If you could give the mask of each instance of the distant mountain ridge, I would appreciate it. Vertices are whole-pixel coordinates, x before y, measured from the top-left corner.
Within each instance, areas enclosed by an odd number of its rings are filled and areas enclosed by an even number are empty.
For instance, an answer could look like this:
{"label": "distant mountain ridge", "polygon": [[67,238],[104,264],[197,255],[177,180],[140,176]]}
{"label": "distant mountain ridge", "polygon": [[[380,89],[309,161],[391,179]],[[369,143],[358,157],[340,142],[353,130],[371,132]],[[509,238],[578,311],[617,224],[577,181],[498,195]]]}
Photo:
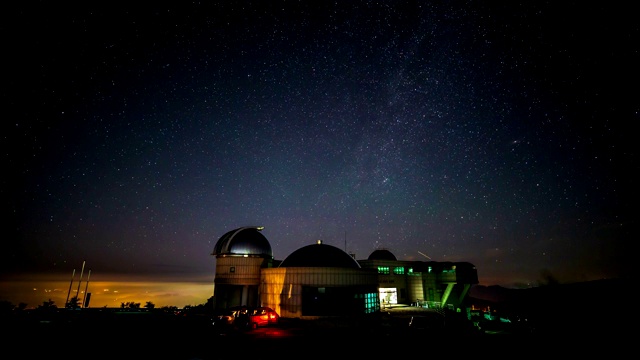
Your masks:
{"label": "distant mountain ridge", "polygon": [[624,335],[627,328],[629,316],[629,305],[623,302],[610,301],[630,292],[631,284],[630,279],[624,278],[617,278],[565,284],[555,284],[523,289],[511,289],[500,286],[485,286],[475,285],[470,291],[468,303],[482,309],[489,309],[493,315],[508,319],[515,324],[526,324],[526,328],[535,333],[563,336],[567,334],[579,334],[587,336]]}
{"label": "distant mountain ridge", "polygon": [[472,300],[488,301],[494,303],[524,302],[533,301],[540,301],[553,296],[556,300],[580,300],[586,297],[591,297],[595,294],[599,294],[605,292],[621,290],[623,286],[628,286],[630,280],[621,278],[603,279],[584,282],[561,284],[556,284],[520,289],[507,288],[502,286],[496,285],[487,286],[481,285],[473,285],[469,295]]}
{"label": "distant mountain ridge", "polygon": [[511,298],[514,294],[513,292],[520,289],[514,289],[508,288],[498,285],[485,286],[483,285],[475,285],[471,287],[469,295],[471,298],[485,301],[494,302],[500,302],[505,301]]}

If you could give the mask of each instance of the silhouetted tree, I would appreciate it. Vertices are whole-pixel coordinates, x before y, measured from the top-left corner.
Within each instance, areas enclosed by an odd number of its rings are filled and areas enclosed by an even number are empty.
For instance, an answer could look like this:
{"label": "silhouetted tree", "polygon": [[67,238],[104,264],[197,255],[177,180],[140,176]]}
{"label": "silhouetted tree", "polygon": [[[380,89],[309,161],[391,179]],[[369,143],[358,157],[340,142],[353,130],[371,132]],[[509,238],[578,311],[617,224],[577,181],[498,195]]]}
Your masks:
{"label": "silhouetted tree", "polygon": [[178,308],[175,306],[164,306],[159,309],[166,313],[174,313],[178,311]]}
{"label": "silhouetted tree", "polygon": [[148,309],[150,309],[150,310],[155,308],[155,304],[150,301],[147,301],[144,307]]}
{"label": "silhouetted tree", "polygon": [[540,283],[540,286],[553,286],[558,285],[561,283],[555,277],[548,269],[545,269],[541,271],[541,273],[542,279]]}
{"label": "silhouetted tree", "polygon": [[129,302],[128,305],[129,308],[132,309],[139,309],[141,305],[141,303]]}
{"label": "silhouetted tree", "polygon": [[15,305],[14,304],[10,302],[5,300],[1,300],[0,303],[0,313],[6,313],[10,312],[15,309]]}
{"label": "silhouetted tree", "polygon": [[44,301],[43,304],[38,306],[37,309],[44,310],[48,310],[57,309],[57,305],[55,305],[55,301],[48,299],[48,301]]}
{"label": "silhouetted tree", "polygon": [[120,307],[123,309],[125,308],[132,309],[139,309],[141,305],[140,303],[130,302],[125,302],[127,303],[122,302]]}
{"label": "silhouetted tree", "polygon": [[206,304],[205,302],[205,307],[211,310],[212,311],[215,307],[214,296],[210,296],[212,297],[208,298]]}
{"label": "silhouetted tree", "polygon": [[79,300],[77,296],[73,296],[66,305],[67,308],[75,309],[80,307],[79,302]]}

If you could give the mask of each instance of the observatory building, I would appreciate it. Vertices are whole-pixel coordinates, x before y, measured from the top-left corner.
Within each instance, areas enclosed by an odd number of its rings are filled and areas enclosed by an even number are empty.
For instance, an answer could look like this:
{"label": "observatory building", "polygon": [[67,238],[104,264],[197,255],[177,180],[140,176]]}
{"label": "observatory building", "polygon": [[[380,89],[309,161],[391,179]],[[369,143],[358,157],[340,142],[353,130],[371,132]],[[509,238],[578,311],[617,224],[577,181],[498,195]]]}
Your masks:
{"label": "observatory building", "polygon": [[405,305],[417,305],[425,307],[458,310],[464,307],[464,301],[471,286],[479,282],[475,265],[464,262],[407,261],[399,260],[387,249],[374,250],[366,259],[359,260],[337,247],[319,241],[302,247],[292,253],[283,260],[274,260],[270,243],[261,232],[262,226],[248,226],[231,230],[218,239],[212,254],[216,259],[214,286],[214,308],[220,310],[239,305],[272,307],[283,318],[311,318],[372,313],[388,306]]}

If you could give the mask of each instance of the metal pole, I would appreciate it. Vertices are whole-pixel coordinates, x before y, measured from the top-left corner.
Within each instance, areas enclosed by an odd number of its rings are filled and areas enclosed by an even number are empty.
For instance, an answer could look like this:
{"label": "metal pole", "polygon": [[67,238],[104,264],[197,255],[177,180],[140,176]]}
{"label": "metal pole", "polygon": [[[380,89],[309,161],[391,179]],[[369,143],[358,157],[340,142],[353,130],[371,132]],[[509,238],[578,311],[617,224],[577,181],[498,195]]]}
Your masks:
{"label": "metal pole", "polygon": [[85,265],[85,261],[83,261],[83,263],[82,268],[78,285],[76,296],[76,300],[79,300],[79,292],[82,278]]}
{"label": "metal pole", "polygon": [[89,269],[87,281],[85,287],[84,295],[83,296],[82,307],[86,307],[85,302],[87,294],[88,287],[90,275],[91,273],[91,269]]}
{"label": "metal pole", "polygon": [[65,304],[65,307],[69,306],[68,305],[70,293],[72,287],[73,281],[75,274],[75,269],[73,269],[71,280],[69,287],[69,288]]}

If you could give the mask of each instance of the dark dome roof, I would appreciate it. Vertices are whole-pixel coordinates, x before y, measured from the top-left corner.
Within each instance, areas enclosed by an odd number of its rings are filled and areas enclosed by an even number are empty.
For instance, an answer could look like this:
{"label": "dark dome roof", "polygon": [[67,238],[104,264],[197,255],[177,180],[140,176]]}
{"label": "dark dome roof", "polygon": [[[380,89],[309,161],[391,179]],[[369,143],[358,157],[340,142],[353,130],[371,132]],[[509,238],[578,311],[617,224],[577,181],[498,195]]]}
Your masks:
{"label": "dark dome roof", "polygon": [[394,254],[389,251],[390,250],[382,249],[378,249],[374,251],[369,255],[368,260],[388,260],[397,261],[397,259]]}
{"label": "dark dome roof", "polygon": [[331,267],[354,268],[360,268],[360,266],[355,259],[344,251],[334,246],[320,243],[308,245],[295,251],[282,261],[279,267]]}
{"label": "dark dome roof", "polygon": [[253,226],[249,226],[232,230],[224,234],[217,242],[213,251],[212,255],[248,255],[268,257],[273,257],[271,247],[268,241],[260,232],[264,227]]}

